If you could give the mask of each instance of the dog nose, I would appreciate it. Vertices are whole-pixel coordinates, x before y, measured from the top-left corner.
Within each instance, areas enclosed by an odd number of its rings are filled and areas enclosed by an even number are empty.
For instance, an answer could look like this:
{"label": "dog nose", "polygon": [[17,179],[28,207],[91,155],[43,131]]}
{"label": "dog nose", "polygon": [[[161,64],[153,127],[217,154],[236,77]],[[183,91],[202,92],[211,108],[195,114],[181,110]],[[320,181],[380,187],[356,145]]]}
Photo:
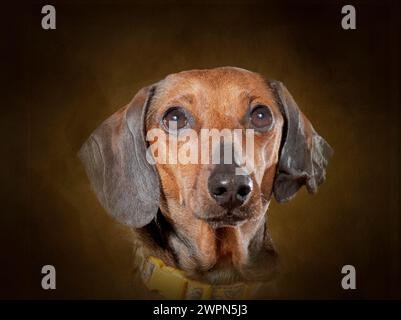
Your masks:
{"label": "dog nose", "polygon": [[236,175],[234,171],[229,169],[227,170],[221,170],[218,165],[218,169],[213,171],[210,176],[208,182],[208,187],[210,195],[212,196],[219,205],[229,210],[231,210],[240,206],[248,199],[252,190],[252,182],[251,178],[247,175]]}

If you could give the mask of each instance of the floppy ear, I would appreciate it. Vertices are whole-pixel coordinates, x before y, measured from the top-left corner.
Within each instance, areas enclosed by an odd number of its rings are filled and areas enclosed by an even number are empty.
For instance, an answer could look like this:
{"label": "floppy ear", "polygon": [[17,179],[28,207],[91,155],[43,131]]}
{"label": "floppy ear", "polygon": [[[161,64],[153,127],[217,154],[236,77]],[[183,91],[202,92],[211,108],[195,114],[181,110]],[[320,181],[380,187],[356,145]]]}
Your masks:
{"label": "floppy ear", "polygon": [[316,193],[319,185],[323,183],[326,177],[326,169],[329,159],[332,155],[333,151],[329,144],[315,131],[312,125],[306,117],[302,114],[293,98],[286,88],[281,82],[275,81],[269,81],[269,85],[273,91],[284,118],[284,122],[279,162],[277,172],[274,183],[273,190],[276,200],[280,203],[285,202],[293,198],[298,190],[305,184],[309,193]]}
{"label": "floppy ear", "polygon": [[102,205],[111,215],[124,224],[137,228],[142,227],[150,222],[156,215],[159,205],[159,179],[155,168],[147,162],[144,123],[148,105],[154,92],[154,87],[147,87],[140,90],[129,104],[104,121],[91,135],[81,148],[78,154],[85,167],[93,189]]}

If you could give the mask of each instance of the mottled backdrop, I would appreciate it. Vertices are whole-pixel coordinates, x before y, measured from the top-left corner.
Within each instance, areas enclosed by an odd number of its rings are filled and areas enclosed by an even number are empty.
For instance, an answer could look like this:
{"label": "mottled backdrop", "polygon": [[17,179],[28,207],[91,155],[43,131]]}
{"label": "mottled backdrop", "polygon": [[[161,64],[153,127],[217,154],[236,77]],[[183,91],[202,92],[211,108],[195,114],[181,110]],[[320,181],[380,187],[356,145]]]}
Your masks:
{"label": "mottled backdrop", "polygon": [[[2,198],[0,229],[0,298],[129,298],[144,297],[143,288],[132,280],[129,232],[106,215],[91,191],[83,169],[75,156],[83,141],[101,122],[131,99],[138,89],[171,73],[188,69],[230,65],[249,69],[284,82],[315,127],[334,148],[335,154],[329,167],[327,181],[315,197],[302,190],[291,203],[279,205],[273,201],[269,213],[269,227],[281,259],[281,271],[275,283],[260,294],[265,298],[401,298],[400,197],[399,118],[400,98],[399,94],[400,22],[399,7],[396,1],[352,1],[357,11],[357,31],[343,31],[340,24],[342,1],[274,2],[249,1],[180,3],[176,1],[146,3],[53,1],[57,11],[57,28],[54,32],[41,30],[41,2],[2,8],[2,58],[3,66],[1,111],[2,163]],[[45,264],[55,265],[57,272],[57,291],[41,290],[41,267]],[[341,267],[346,264],[355,265],[357,272],[357,291],[341,290]]]}

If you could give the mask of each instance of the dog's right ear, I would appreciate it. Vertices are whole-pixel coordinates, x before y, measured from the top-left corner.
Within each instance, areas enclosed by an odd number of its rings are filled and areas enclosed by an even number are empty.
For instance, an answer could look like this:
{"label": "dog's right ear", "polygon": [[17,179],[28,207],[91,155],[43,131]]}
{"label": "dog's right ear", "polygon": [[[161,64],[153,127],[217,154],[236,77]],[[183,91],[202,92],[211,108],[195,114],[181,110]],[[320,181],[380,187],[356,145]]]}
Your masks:
{"label": "dog's right ear", "polygon": [[145,122],[146,113],[156,86],[150,86],[140,90],[129,104],[114,114],[100,125],[91,135],[81,148],[78,155],[84,165],[93,189],[104,208],[119,221],[132,227],[139,228],[151,222],[157,213],[159,205],[159,179],[155,167],[148,163],[146,159]]}

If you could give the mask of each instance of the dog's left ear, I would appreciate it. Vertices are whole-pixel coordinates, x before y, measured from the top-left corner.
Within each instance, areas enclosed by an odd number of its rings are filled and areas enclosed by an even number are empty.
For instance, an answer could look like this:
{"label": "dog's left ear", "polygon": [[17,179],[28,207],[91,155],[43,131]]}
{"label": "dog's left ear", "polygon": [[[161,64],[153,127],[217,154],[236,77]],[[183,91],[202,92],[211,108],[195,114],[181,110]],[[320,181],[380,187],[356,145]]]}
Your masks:
{"label": "dog's left ear", "polygon": [[100,125],[83,145],[79,152],[79,156],[84,165],[92,186],[99,200],[108,213],[122,223],[137,228],[142,227],[150,222],[156,216],[159,205],[159,179],[155,167],[148,163],[146,156],[145,125],[146,112],[155,88],[155,86],[142,88],[128,105],[115,113]]}
{"label": "dog's left ear", "polygon": [[284,119],[284,123],[280,151],[280,155],[277,172],[274,183],[273,190],[276,200],[280,203],[285,202],[293,198],[298,190],[305,184],[309,193],[316,193],[319,185],[323,183],[326,177],[326,169],[329,159],[332,155],[333,151],[329,144],[315,131],[312,125],[309,121],[302,113],[291,95],[285,86],[279,81],[269,81],[269,85],[274,94]]}

